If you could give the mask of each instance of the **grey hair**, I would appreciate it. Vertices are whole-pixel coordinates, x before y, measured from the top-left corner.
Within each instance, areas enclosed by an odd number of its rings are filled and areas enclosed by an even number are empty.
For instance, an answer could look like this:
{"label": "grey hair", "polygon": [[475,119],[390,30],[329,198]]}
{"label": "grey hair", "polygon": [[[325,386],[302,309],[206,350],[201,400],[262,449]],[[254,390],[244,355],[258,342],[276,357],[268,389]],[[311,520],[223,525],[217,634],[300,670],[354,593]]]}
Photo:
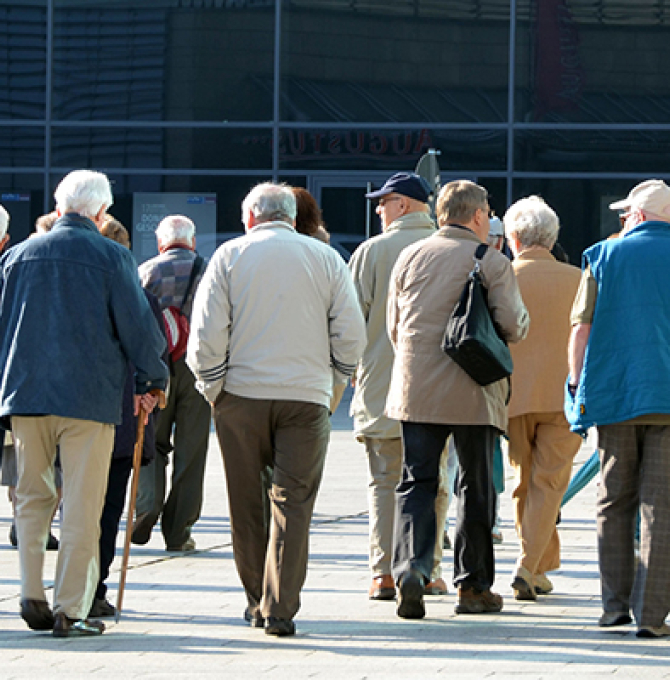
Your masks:
{"label": "grey hair", "polygon": [[177,242],[186,242],[191,243],[195,237],[196,228],[194,222],[186,216],[180,215],[169,215],[162,219],[156,229],[155,234],[158,240],[167,245]]}
{"label": "grey hair", "polygon": [[249,215],[253,215],[259,221],[285,221],[293,223],[297,215],[296,201],[292,189],[288,185],[265,182],[257,185],[251,190],[242,203],[242,219],[246,226]]}
{"label": "grey hair", "polygon": [[539,196],[529,196],[514,203],[506,212],[503,219],[505,232],[508,237],[513,234],[524,248],[535,246],[541,246],[550,250],[554,245],[557,239],[559,230],[559,220],[553,209]]}
{"label": "grey hair", "polygon": [[7,232],[10,218],[9,214],[5,208],[0,204],[0,239],[4,238]]}
{"label": "grey hair", "polygon": [[70,173],[63,178],[55,190],[54,195],[57,207],[61,213],[75,212],[85,217],[92,218],[96,216],[102,208],[107,209],[113,204],[113,198],[109,179],[103,173],[87,170],[77,170]]}

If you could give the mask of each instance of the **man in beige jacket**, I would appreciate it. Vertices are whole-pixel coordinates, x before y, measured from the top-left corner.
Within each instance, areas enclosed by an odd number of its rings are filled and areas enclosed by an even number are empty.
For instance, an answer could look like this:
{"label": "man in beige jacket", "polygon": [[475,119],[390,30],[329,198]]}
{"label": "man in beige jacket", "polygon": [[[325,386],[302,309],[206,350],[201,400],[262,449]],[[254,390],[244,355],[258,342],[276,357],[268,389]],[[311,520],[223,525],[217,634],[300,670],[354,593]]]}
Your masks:
{"label": "man in beige jacket", "polygon": [[572,464],[581,442],[580,436],[571,432],[563,411],[563,391],[568,372],[567,347],[571,329],[570,312],[580,280],[580,269],[555,260],[550,251],[557,239],[559,224],[556,214],[540,197],[531,196],[511,205],[504,217],[506,235],[515,258],[513,265],[524,301],[528,309],[532,323],[527,337],[511,349],[514,365],[511,400],[509,406],[509,457],[516,474],[516,487],[513,493],[516,529],[521,543],[521,549],[512,586],[517,600],[536,600],[536,594],[548,594],[554,587],[544,573],[560,567],[560,546],[556,523],[561,501],[569,482]]}
{"label": "man in beige jacket", "polygon": [[366,322],[367,346],[356,370],[355,389],[351,407],[356,438],[365,445],[369,466],[368,484],[370,563],[372,575],[369,598],[375,600],[395,600],[395,586],[391,573],[391,566],[395,504],[395,488],[400,479],[402,453],[399,423],[383,414],[390,381],[394,354],[386,330],[386,309],[391,271],[400,253],[406,246],[435,233],[436,229],[427,203],[431,190],[427,182],[417,174],[399,173],[389,178],[382,188],[365,196],[378,200],[377,209],[384,232],[364,242],[355,251],[349,263],[362,312]]}
{"label": "man in beige jacket", "polygon": [[[507,379],[482,387],[441,351],[441,344],[447,320],[463,290],[478,246],[487,238],[489,227],[489,207],[486,189],[466,180],[447,183],[438,196],[437,213],[440,230],[433,236],[403,250],[391,275],[387,319],[389,334],[396,353],[385,414],[401,421],[403,444],[402,477],[396,491],[397,504],[393,572],[399,589],[397,614],[404,618],[421,618],[426,614],[423,602],[424,587],[430,576],[435,535],[435,501],[440,457],[449,434],[453,434],[459,461],[457,484],[457,518],[454,547],[454,583],[458,588],[457,614],[501,611],[503,599],[489,590],[494,580],[494,558],[491,532],[495,513],[495,494],[492,479],[494,438],[507,427]],[[479,266],[494,319],[508,342],[517,342],[525,336],[529,321],[509,259],[489,247]]]}

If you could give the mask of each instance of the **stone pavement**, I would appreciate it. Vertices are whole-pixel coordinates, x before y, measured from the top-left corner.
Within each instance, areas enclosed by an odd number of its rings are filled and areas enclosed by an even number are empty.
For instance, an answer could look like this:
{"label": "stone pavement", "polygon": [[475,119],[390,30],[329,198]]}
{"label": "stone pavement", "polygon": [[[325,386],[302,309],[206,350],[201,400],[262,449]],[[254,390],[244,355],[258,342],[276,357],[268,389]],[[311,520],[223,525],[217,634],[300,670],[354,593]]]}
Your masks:
{"label": "stone pavement", "polygon": [[[511,518],[511,480],[502,500],[504,543],[496,547],[497,577],[495,588],[506,599],[503,611],[497,615],[454,616],[455,595],[427,598],[427,617],[419,621],[402,620],[395,616],[395,603],[368,601],[366,471],[363,447],[353,440],[344,404],[336,415],[325,475],[312,526],[310,567],[294,638],[273,639],[242,621],[245,600],[233,564],[223,470],[217,443],[211,437],[203,517],[194,530],[198,550],[188,554],[167,554],[157,530],[147,546],[133,546],[123,614],[118,625],[111,622],[103,637],[61,640],[28,630],[19,615],[19,577],[17,554],[6,541],[12,515],[4,493],[0,501],[0,680],[69,677],[174,679],[207,677],[297,679],[306,678],[451,678],[563,677],[595,678],[616,677],[670,678],[670,641],[638,639],[633,625],[605,632],[596,626],[600,610],[594,516],[596,480],[564,508],[560,529],[563,546],[563,567],[552,575],[556,592],[533,603],[516,603],[509,585],[518,547]],[[48,552],[44,572],[50,584],[57,555]],[[110,579],[111,599],[115,601],[119,558]],[[579,465],[593,451],[587,442],[576,460]],[[447,578],[451,572],[451,555],[446,551],[444,563]]]}

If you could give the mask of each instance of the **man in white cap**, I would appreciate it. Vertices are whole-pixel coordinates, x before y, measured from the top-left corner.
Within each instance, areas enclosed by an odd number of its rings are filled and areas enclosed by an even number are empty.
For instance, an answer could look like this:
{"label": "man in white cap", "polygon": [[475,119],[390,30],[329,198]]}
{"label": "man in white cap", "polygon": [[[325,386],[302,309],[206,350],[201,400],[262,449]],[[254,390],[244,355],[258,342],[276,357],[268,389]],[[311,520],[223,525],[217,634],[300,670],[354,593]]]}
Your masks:
{"label": "man in white cap", "polygon": [[[602,241],[583,252],[584,271],[571,316],[573,326],[569,346],[570,373],[566,393],[566,415],[573,431],[584,433],[590,426],[597,426],[602,479],[599,490],[597,526],[603,612],[598,624],[603,628],[631,623],[631,609],[637,625],[638,638],[670,636],[670,627],[664,622],[670,610],[670,481],[670,289],[667,283],[667,270],[670,259],[670,187],[660,180],[648,180],[635,187],[625,199],[612,203],[609,208],[619,210],[623,228],[619,238]],[[640,557],[636,568],[634,548],[635,519],[639,508],[641,516]]]}

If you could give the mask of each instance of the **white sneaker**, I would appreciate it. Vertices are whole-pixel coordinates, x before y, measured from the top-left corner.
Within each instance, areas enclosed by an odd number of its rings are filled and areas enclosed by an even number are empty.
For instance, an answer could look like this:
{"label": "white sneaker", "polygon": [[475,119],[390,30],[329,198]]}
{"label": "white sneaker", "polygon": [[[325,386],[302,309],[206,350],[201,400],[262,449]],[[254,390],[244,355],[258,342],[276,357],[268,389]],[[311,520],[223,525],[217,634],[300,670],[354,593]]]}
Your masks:
{"label": "white sneaker", "polygon": [[642,626],[637,630],[636,636],[640,638],[658,638],[663,637],[670,636],[670,626],[664,623],[657,627],[647,626]]}

